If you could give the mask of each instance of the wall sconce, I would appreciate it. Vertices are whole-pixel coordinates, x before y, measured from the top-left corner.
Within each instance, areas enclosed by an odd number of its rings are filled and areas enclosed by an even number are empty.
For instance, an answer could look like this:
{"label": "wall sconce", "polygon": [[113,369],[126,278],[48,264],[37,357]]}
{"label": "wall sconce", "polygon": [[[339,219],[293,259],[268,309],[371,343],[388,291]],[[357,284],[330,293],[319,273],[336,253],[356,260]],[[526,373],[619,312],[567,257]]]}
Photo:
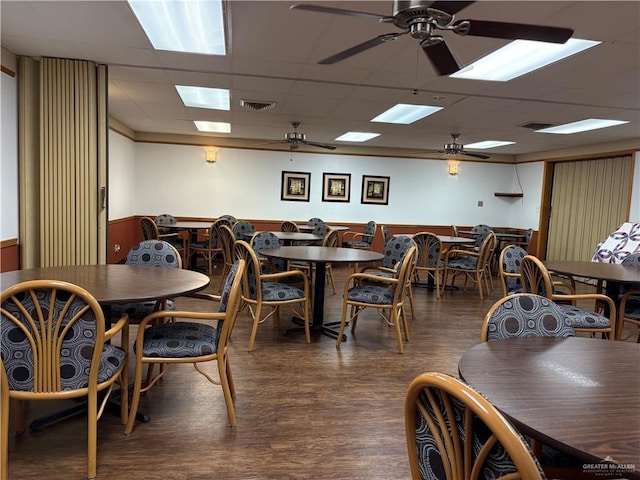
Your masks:
{"label": "wall sconce", "polygon": [[209,163],[214,163],[216,162],[217,152],[218,151],[212,150],[207,150],[206,153],[206,162]]}
{"label": "wall sconce", "polygon": [[448,174],[454,176],[458,174],[458,163],[456,162],[449,162],[448,165]]}

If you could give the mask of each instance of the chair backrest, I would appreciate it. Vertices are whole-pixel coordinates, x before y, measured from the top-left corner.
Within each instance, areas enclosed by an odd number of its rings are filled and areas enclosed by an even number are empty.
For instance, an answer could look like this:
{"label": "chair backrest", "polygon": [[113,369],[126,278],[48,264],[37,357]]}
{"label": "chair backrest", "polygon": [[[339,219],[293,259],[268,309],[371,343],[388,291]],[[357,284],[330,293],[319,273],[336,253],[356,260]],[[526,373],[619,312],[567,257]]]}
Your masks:
{"label": "chair backrest", "polygon": [[235,241],[235,237],[230,227],[226,225],[220,225],[218,229],[218,236],[225,264],[230,265],[233,263],[233,254],[232,254]]}
{"label": "chair backrest", "polygon": [[221,292],[218,312],[226,312],[225,321],[218,321],[217,328],[219,333],[218,340],[218,352],[225,348],[233,330],[240,308],[242,282],[246,266],[244,260],[238,259],[231,267],[225,279]]}
{"label": "chair backrest", "polygon": [[105,321],[103,311],[96,299],[86,290],[76,285],[65,282],[52,280],[32,280],[15,285],[4,290],[1,295],[0,340],[2,347],[2,366],[5,370],[10,390],[40,394],[44,397],[53,393],[84,388],[96,388],[96,383],[112,376],[114,370],[100,372],[104,341]]}
{"label": "chair backrest", "polygon": [[[274,233],[266,231],[267,232],[257,232],[251,239],[250,244],[260,259],[262,250],[277,248],[281,246],[279,238]],[[280,272],[288,269],[287,261],[285,259],[277,258],[272,258],[265,261],[274,267],[276,271]]]}
{"label": "chair backrest", "polygon": [[253,248],[246,241],[238,240],[233,244],[233,258],[236,260],[243,260],[246,266],[243,281],[243,287],[242,292],[243,297],[254,300],[260,298],[261,294],[261,264]]}
{"label": "chair backrest", "polygon": [[365,226],[363,231],[364,235],[362,238],[362,241],[370,245],[372,244],[374,237],[376,232],[377,226],[375,221],[369,221]]}
{"label": "chair backrest", "polygon": [[182,259],[175,247],[167,242],[159,240],[146,240],[131,248],[126,257],[125,264],[130,265],[155,266],[169,268],[182,268]]}
{"label": "chair backrest", "polygon": [[410,247],[417,245],[409,235],[398,235],[398,236],[392,237],[385,245],[383,252],[382,266],[391,269],[396,269],[401,263]]}
{"label": "chair backrest", "polygon": [[313,217],[308,220],[307,225],[311,227],[315,227],[318,225],[326,223],[321,219],[317,217]]}
{"label": "chair backrest", "polygon": [[497,241],[496,237],[494,233],[490,231],[485,237],[483,241],[480,246],[479,256],[479,260],[478,264],[486,266],[490,264],[495,250],[497,245]]}
{"label": "chair backrest", "polygon": [[536,257],[531,255],[527,255],[522,259],[521,272],[521,277],[522,289],[524,293],[532,293],[549,298],[553,295],[554,290],[552,277],[548,270],[541,260]]}
{"label": "chair backrest", "polygon": [[437,268],[442,260],[442,255],[443,251],[442,247],[442,243],[438,236],[429,232],[419,232],[412,237],[418,248],[417,268],[428,269]]}
{"label": "chair backrest", "polygon": [[402,260],[394,275],[398,282],[395,288],[394,299],[394,304],[397,304],[402,301],[407,290],[406,286],[413,277],[415,269],[417,257],[417,248],[414,242],[411,239],[411,243]]}
{"label": "chair backrest", "polygon": [[337,247],[338,243],[338,231],[336,230],[332,230],[330,229],[324,236],[322,244],[322,246],[327,247]]}
{"label": "chair backrest", "polygon": [[621,265],[630,266],[640,266],[640,252],[636,253],[633,253],[628,255],[622,260]]}
{"label": "chair backrest", "polygon": [[154,220],[149,217],[142,217],[140,221],[142,231],[143,239],[146,240],[158,239],[159,233],[158,227]]}
{"label": "chair backrest", "polygon": [[158,226],[171,225],[177,223],[177,219],[173,216],[169,214],[161,214],[157,216],[156,216],[154,221]]}
{"label": "chair backrest", "polygon": [[451,225],[451,232],[452,236],[457,237],[459,236],[458,231],[458,229],[456,225]]}
{"label": "chair backrest", "polygon": [[523,244],[522,245],[525,250],[527,249],[529,244],[530,244],[533,233],[533,228],[530,228],[525,232]]}
{"label": "chair backrest", "polygon": [[405,397],[405,428],[411,473],[414,480],[423,479],[432,480],[506,478],[505,474],[512,473],[511,479],[540,480],[546,478],[531,450],[517,431],[488,400],[468,385],[457,379],[442,373],[428,372],[420,375],[412,381]]}
{"label": "chair backrest", "polygon": [[385,225],[381,225],[381,227],[380,227],[383,238],[383,239],[385,246],[387,242],[392,238],[389,232],[389,230],[387,226]]}
{"label": "chair backrest", "polygon": [[491,227],[485,224],[480,224],[472,227],[472,234],[475,238],[475,246],[481,246],[488,235],[492,232]]}
{"label": "chair backrest", "polygon": [[283,221],[280,226],[282,232],[299,232],[299,230],[298,226],[294,222],[288,221]]}
{"label": "chair backrest", "polygon": [[250,239],[255,232],[255,228],[253,224],[245,221],[241,221],[234,224],[232,228],[232,231],[236,240],[245,240]]}
{"label": "chair backrest", "polygon": [[312,229],[312,234],[317,235],[324,237],[330,230],[329,226],[323,223],[319,224],[318,224]]}
{"label": "chair backrest", "polygon": [[219,217],[218,216],[218,220],[223,219],[229,222],[229,226],[233,226],[237,221],[236,217],[235,216],[226,214]]}
{"label": "chair backrest", "polygon": [[503,295],[504,296],[514,293],[522,293],[521,275],[520,277],[522,261],[527,254],[526,249],[517,245],[507,245],[500,253],[498,269],[502,287]]}
{"label": "chair backrest", "polygon": [[486,315],[481,330],[481,342],[515,337],[567,337],[576,335],[571,320],[553,301],[545,297],[529,293],[521,293],[502,298],[494,304]]}

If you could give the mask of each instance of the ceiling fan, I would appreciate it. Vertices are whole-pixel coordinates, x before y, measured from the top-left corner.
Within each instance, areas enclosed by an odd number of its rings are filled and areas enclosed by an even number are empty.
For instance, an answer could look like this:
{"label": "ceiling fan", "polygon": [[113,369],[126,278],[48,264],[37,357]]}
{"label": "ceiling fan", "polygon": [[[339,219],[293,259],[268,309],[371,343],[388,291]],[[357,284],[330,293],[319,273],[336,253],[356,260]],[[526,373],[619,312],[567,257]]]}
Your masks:
{"label": "ceiling fan", "polygon": [[451,31],[455,34],[497,38],[512,40],[520,39],[554,43],[564,43],[573,35],[573,29],[565,28],[480,20],[456,20],[454,14],[476,2],[470,1],[393,0],[393,14],[388,16],[311,4],[294,4],[289,8],[315,12],[353,16],[375,19],[382,23],[392,23],[403,31],[383,34],[321,60],[318,64],[333,64],[383,43],[393,41],[406,34],[418,40],[425,54],[440,75],[450,75],[461,68],[441,35],[434,34],[436,30]]}
{"label": "ceiling fan", "polygon": [[306,140],[306,135],[303,133],[297,130],[301,122],[294,121],[290,122],[290,123],[294,131],[285,134],[284,137],[285,141],[289,143],[290,150],[294,150],[299,148],[300,143],[312,146],[323,148],[330,150],[335,150],[337,147],[330,145]]}
{"label": "ceiling fan", "polygon": [[477,158],[482,159],[486,159],[490,158],[490,155],[479,153],[465,151],[463,144],[456,143],[456,141],[460,136],[459,132],[451,134],[452,142],[444,144],[444,149],[438,152],[448,155],[463,155]]}

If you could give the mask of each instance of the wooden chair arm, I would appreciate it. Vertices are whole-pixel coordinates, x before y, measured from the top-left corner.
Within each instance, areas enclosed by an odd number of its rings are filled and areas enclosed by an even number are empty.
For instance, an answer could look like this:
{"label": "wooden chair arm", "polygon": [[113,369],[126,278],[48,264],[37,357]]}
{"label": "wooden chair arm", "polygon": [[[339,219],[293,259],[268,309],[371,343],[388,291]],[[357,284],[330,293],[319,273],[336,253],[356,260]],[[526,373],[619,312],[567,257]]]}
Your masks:
{"label": "wooden chair arm", "polygon": [[129,319],[127,314],[123,314],[114,325],[112,321],[112,325],[104,334],[104,341],[106,342],[112,338],[116,334],[122,331],[128,324]]}

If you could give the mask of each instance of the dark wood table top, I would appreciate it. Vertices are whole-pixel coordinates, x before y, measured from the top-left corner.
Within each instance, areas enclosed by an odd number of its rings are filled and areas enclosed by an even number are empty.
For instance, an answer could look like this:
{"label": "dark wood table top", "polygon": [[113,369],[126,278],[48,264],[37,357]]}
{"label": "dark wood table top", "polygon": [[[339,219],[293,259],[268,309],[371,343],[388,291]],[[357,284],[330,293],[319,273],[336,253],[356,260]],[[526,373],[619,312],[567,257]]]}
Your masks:
{"label": "dark wood table top", "polygon": [[49,279],[65,281],[81,286],[90,292],[100,304],[105,305],[169,298],[201,290],[209,285],[211,278],[201,273],[184,269],[126,265],[120,264],[109,264],[107,265],[91,265],[36,268],[8,272],[0,274],[0,283],[3,290],[15,284],[29,280]]}
{"label": "dark wood table top", "polygon": [[470,244],[475,242],[474,238],[464,237],[444,235],[437,235],[441,242],[445,243],[464,244]]}
{"label": "dark wood table top", "polygon": [[288,232],[272,231],[271,233],[275,234],[280,240],[289,241],[323,241],[323,236],[310,233],[298,232]]}
{"label": "dark wood table top", "polygon": [[179,221],[172,224],[168,224],[158,225],[159,228],[176,229],[191,229],[189,230],[198,229],[209,229],[213,222],[197,221]]}
{"label": "dark wood table top", "polygon": [[380,260],[385,256],[381,253],[369,250],[335,247],[309,246],[285,246],[273,249],[265,249],[260,252],[264,256],[311,262],[328,263],[359,263],[370,262]]}
{"label": "dark wood table top", "polygon": [[580,337],[558,338],[536,338],[528,337],[492,341],[479,344],[467,351],[461,358],[458,365],[460,376],[487,397],[496,407],[513,420],[520,430],[558,449],[582,459],[587,463],[596,463],[608,457],[620,464],[633,464],[632,472],[626,475],[631,478],[640,478],[640,345],[628,342],[610,341]]}
{"label": "dark wood table top", "polygon": [[[337,225],[332,225],[326,224],[328,225],[330,229],[338,231],[344,231],[349,230],[349,227],[345,226]],[[298,224],[298,229],[301,231],[312,231],[315,227],[303,224]]]}
{"label": "dark wood table top", "polygon": [[606,280],[614,282],[627,283],[640,283],[640,267],[598,262],[584,261],[548,260],[543,262],[548,269],[555,272],[573,275],[581,277]]}

